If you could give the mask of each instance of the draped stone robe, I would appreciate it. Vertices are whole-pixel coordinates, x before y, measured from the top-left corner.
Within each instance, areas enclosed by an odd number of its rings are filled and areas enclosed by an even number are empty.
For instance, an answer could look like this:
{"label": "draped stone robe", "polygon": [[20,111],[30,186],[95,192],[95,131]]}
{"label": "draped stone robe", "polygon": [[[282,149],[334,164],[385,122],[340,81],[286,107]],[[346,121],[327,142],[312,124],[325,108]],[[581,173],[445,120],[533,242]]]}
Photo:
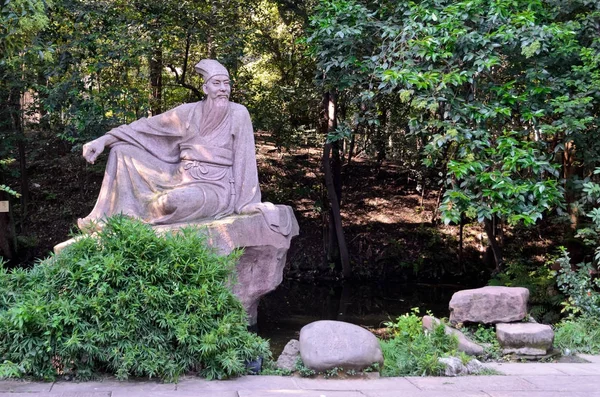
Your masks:
{"label": "draped stone robe", "polygon": [[230,102],[226,117],[208,126],[203,115],[205,101],[185,104],[159,115],[117,127],[107,133],[118,139],[116,143],[112,144],[100,193],[96,204],[90,215],[83,220],[83,224],[119,213],[126,214],[156,225],[190,222],[208,218],[219,218],[235,213],[241,213],[250,205],[260,203],[261,198],[258,180],[253,131],[249,114],[244,106]]}

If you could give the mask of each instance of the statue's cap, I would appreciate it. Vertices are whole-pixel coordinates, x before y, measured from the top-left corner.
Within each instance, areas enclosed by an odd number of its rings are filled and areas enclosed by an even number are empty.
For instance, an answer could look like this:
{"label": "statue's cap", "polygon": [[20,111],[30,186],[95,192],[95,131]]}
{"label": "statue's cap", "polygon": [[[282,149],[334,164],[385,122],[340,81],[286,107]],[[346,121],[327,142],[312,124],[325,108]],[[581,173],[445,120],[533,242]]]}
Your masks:
{"label": "statue's cap", "polygon": [[195,65],[196,72],[202,75],[206,84],[213,76],[218,75],[224,75],[228,77],[230,76],[226,68],[216,60],[208,59],[202,59],[199,63]]}

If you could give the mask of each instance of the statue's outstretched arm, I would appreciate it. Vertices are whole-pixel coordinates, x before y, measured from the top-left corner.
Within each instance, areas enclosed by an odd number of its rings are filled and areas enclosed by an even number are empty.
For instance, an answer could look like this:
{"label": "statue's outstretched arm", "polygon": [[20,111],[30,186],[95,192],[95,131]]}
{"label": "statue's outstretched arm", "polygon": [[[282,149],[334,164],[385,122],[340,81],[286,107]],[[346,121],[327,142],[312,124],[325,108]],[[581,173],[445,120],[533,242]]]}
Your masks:
{"label": "statue's outstretched arm", "polygon": [[104,151],[105,147],[115,143],[118,139],[111,135],[107,134],[98,138],[83,145],[83,156],[89,163],[93,164],[99,155]]}

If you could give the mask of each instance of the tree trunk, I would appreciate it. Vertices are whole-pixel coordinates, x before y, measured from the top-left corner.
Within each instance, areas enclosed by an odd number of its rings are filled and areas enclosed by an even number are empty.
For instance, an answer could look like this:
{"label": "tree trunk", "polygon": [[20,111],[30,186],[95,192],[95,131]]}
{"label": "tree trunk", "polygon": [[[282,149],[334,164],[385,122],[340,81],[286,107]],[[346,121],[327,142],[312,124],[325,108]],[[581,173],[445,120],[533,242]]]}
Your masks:
{"label": "tree trunk", "polygon": [[150,110],[152,116],[162,113],[162,76],[163,62],[162,49],[159,43],[156,43],[149,60],[150,78]]}
{"label": "tree trunk", "polygon": [[563,159],[563,176],[567,184],[565,191],[565,199],[570,220],[570,228],[574,233],[578,227],[578,220],[579,214],[576,207],[571,204],[576,203],[576,193],[569,186],[569,182],[575,175],[582,175],[583,168],[577,165],[575,153],[577,152],[573,141],[567,141],[564,146]]}
{"label": "tree trunk", "polygon": [[[339,256],[339,261],[341,264],[343,277],[347,278],[351,277],[351,270],[348,251],[342,226],[340,207],[341,185],[341,164],[339,164],[339,170],[332,169],[332,163],[330,157],[332,149],[332,143],[326,142],[323,149],[323,156],[322,160],[325,179],[325,183],[330,205],[330,243],[328,248],[331,253],[334,246],[332,239],[335,235]],[[336,128],[335,109],[336,111],[335,99],[332,93],[327,93],[324,97],[324,102],[327,125],[327,132],[331,132]],[[334,152],[334,166],[340,162],[338,150],[338,158],[336,163],[335,154]]]}
{"label": "tree trunk", "polygon": [[484,219],[484,227],[488,240],[488,242],[493,254],[496,267],[494,272],[497,273],[501,271],[503,267],[503,257],[501,248],[496,239],[494,227],[493,220]]}

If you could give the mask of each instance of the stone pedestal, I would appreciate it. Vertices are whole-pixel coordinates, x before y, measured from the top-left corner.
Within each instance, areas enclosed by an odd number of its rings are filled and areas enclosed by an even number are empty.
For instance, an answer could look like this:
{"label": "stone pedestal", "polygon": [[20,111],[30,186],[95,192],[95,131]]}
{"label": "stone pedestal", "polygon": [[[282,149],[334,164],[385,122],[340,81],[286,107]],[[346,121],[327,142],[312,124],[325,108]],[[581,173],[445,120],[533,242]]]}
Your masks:
{"label": "stone pedestal", "polygon": [[[287,251],[290,245],[291,239],[299,233],[299,227],[295,217],[291,216],[292,225],[288,234],[284,235],[271,229],[267,224],[261,213],[236,215],[221,219],[189,224],[179,224],[153,227],[159,234],[178,230],[186,226],[198,227],[201,233],[206,235],[208,244],[217,249],[219,253],[226,255],[238,248],[245,250],[237,265],[237,281],[232,290],[241,301],[249,316],[249,325],[255,325],[257,321],[257,308],[261,297],[276,288],[282,281]],[[73,242],[73,238],[55,246],[53,251],[57,253]]]}

